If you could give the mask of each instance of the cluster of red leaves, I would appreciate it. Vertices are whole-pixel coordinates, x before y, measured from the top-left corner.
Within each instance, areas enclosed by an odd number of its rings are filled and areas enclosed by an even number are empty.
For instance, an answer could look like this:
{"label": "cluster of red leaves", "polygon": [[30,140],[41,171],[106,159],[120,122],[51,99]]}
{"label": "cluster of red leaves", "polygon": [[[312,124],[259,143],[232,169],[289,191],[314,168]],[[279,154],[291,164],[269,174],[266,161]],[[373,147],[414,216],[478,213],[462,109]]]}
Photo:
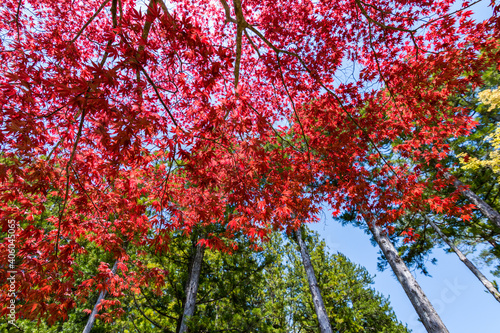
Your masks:
{"label": "cluster of red leaves", "polygon": [[[422,180],[418,165],[447,157],[447,137],[467,134],[473,125],[466,112],[449,104],[449,97],[479,86],[479,73],[494,62],[499,30],[496,13],[486,22],[473,22],[466,1],[453,11],[451,1],[348,0],[332,1],[237,0],[233,2],[184,0],[166,3],[156,0],[140,10],[137,0],[42,1],[4,0],[0,6],[0,220],[5,233],[9,219],[21,223],[16,236],[18,283],[18,316],[60,318],[96,287],[116,295],[145,283],[160,286],[166,273],[129,258],[126,247],[168,249],[169,231],[180,230],[188,234],[195,228],[217,226],[219,231],[206,234],[202,244],[227,252],[237,245],[229,241],[237,232],[257,241],[265,239],[271,230],[296,228],[301,222],[314,220],[322,201],[327,200],[337,212],[354,207],[386,212],[379,223],[391,223],[400,213],[430,205],[435,211],[466,215],[470,207],[453,208],[458,195],[447,198],[422,198],[423,188],[450,184],[444,177],[431,183]],[[102,270],[79,285],[74,281],[82,275],[75,263],[76,255],[85,255],[88,242],[112,254],[123,264],[115,280]],[[382,158],[389,142],[397,142],[393,151],[414,164],[391,166]],[[5,243],[0,244],[0,277],[7,275],[7,248]],[[2,305],[8,299],[6,283],[0,291]]]}

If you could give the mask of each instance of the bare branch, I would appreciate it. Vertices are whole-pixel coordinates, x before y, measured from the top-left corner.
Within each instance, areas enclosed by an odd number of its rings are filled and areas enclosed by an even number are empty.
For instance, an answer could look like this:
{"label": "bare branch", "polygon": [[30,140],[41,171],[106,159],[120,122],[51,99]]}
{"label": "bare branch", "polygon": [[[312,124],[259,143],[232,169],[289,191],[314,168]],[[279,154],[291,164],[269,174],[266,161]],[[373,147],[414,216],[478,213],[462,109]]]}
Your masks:
{"label": "bare branch", "polygon": [[16,15],[16,21],[17,35],[17,39],[19,43],[20,41],[20,32],[19,25],[20,27],[19,20],[20,9],[22,2],[22,0],[19,0]]}
{"label": "bare branch", "polygon": [[237,23],[236,19],[232,18],[230,14],[230,10],[229,6],[225,0],[220,0],[220,1],[223,6],[225,10],[226,19],[226,23],[228,22]]}
{"label": "bare branch", "polygon": [[236,91],[238,85],[239,79],[239,74],[241,58],[242,46],[242,33],[243,29],[239,24],[237,28],[236,43],[236,56],[234,68],[234,72],[235,80],[234,85]]}
{"label": "bare branch", "polygon": [[474,2],[467,6],[454,11],[454,12],[449,13],[432,20],[431,20],[416,28],[415,31],[420,29],[430,24],[440,20],[448,16],[450,16],[464,10],[469,8],[478,3],[482,1],[483,0],[478,0]]}
{"label": "bare branch", "polygon": [[260,53],[257,47],[250,36],[249,35],[247,30],[245,28],[244,31],[246,37],[249,41],[251,45],[258,55],[260,59],[261,56]]}
{"label": "bare branch", "polygon": [[295,117],[296,118],[299,125],[306,145],[308,156],[308,160],[309,168],[311,168],[310,163],[311,158],[310,157],[310,150],[309,143],[305,134],[304,128],[298,114],[296,109],[295,104],[290,94],[286,84],[281,66],[280,62],[279,53],[276,54],[281,79],[286,93],[292,105]]}
{"label": "bare branch", "polygon": [[66,175],[67,181],[66,179],[65,195],[62,207],[59,212],[58,225],[57,238],[56,240],[55,255],[57,258],[59,244],[60,232],[61,224],[63,215],[67,204],[69,192],[70,176],[70,167],[73,161],[78,143],[81,137],[86,110],[84,106],[82,112],[80,122],[77,134],[69,160],[66,165]]}
{"label": "bare branch", "polygon": [[74,43],[80,36],[86,28],[95,18],[102,10],[107,4],[110,0],[105,0],[94,14],[85,24],[80,30],[77,34],[71,41],[71,43]]}
{"label": "bare branch", "polygon": [[412,30],[400,28],[389,26],[386,25],[377,21],[370,17],[365,9],[362,5],[360,0],[355,0],[356,3],[361,12],[367,19],[367,20],[384,29],[394,30],[399,31],[411,33],[413,33],[417,30]]}
{"label": "bare branch", "polygon": [[132,294],[133,299],[136,307],[143,317],[153,324],[155,326],[161,329],[165,332],[172,332],[147,316],[146,315],[142,310],[137,301],[135,297],[136,296]]}

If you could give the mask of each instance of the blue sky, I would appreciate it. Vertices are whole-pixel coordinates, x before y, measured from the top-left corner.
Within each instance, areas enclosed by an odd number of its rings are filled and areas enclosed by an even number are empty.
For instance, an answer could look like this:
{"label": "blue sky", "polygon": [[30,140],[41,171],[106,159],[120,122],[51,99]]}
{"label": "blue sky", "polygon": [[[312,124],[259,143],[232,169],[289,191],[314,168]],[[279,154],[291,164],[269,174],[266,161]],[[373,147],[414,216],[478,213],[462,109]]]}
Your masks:
{"label": "blue sky", "polygon": [[[489,294],[477,279],[458,258],[454,253],[446,253],[445,249],[437,248],[433,251],[434,257],[438,259],[437,265],[428,264],[428,269],[432,277],[426,276],[413,272],[418,281],[450,332],[455,333],[498,333],[500,329],[500,304]],[[326,216],[321,223],[307,225],[312,229],[320,233],[321,237],[325,239],[331,253],[340,252],[346,255],[352,262],[364,266],[375,278],[374,288],[385,296],[390,298],[390,302],[399,320],[406,324],[415,333],[426,333],[424,327],[417,319],[417,315],[402,288],[389,267],[383,273],[377,270],[378,247],[371,246],[370,237],[361,230],[352,226],[342,227],[339,223],[334,221],[326,211]],[[481,270],[488,278],[493,279],[487,268]]]}

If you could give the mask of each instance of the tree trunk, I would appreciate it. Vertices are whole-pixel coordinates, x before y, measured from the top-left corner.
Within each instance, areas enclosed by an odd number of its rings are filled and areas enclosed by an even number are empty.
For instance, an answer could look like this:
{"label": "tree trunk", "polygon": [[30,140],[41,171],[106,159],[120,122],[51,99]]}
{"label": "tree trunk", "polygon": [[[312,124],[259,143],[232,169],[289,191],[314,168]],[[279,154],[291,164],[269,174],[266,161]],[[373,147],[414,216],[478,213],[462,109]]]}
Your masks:
{"label": "tree trunk", "polygon": [[318,318],[320,330],[321,333],[332,333],[332,329],[329,320],[323,300],[317,282],[314,271],[307,248],[302,238],[301,227],[297,229],[296,234],[297,242],[299,246],[303,263],[307,277],[315,308],[316,314]]}
{"label": "tree trunk", "polygon": [[500,293],[494,286],[477,268],[472,262],[468,260],[466,256],[460,251],[448,237],[444,234],[442,232],[438,226],[428,218],[424,216],[425,219],[439,235],[457,255],[460,259],[470,270],[481,282],[487,289],[495,298],[496,300],[500,302]]}
{"label": "tree trunk", "polygon": [[374,222],[372,223],[367,219],[367,215],[363,212],[362,214],[369,228],[396,276],[416,311],[428,333],[450,333],[446,327],[410,271],[399,255],[395,248],[386,234],[381,232]]}
{"label": "tree trunk", "polygon": [[453,179],[454,184],[457,189],[459,189],[461,193],[473,203],[474,203],[479,210],[493,223],[500,229],[500,214],[472,191],[466,187],[462,182],[455,177],[450,174],[446,172],[444,176],[448,179]]}
{"label": "tree trunk", "polygon": [[[83,331],[83,333],[90,333],[95,321],[95,316],[96,316],[98,312],[97,307],[106,296],[107,295],[107,291],[105,290],[100,293],[92,311],[85,327]],[[118,260],[116,260],[111,270],[112,274],[116,274]]]}
{"label": "tree trunk", "polygon": [[198,244],[195,248],[195,252],[191,262],[189,275],[188,280],[186,287],[186,301],[185,301],[183,314],[178,333],[183,333],[187,332],[187,320],[194,314],[196,303],[196,297],[199,285],[199,278],[201,273],[201,269],[205,248],[203,245]]}

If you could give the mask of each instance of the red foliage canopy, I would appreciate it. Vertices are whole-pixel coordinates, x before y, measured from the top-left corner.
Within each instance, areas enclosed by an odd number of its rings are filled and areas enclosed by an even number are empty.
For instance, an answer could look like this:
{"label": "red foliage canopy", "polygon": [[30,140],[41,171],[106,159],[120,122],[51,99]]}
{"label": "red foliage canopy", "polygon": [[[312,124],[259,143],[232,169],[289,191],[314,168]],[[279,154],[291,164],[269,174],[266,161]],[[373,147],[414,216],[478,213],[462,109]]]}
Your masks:
{"label": "red foliage canopy", "polygon": [[[124,264],[119,281],[105,283],[110,269],[103,266],[98,276],[76,285],[75,255],[85,253],[84,240],[113,253],[123,263],[129,262],[125,246],[168,248],[168,230],[184,230],[187,234],[196,226],[218,226],[218,231],[205,236],[204,244],[227,251],[232,243],[221,241],[241,232],[255,239],[264,239],[271,229],[294,228],[302,221],[314,219],[322,201],[326,199],[338,210],[357,205],[390,212],[385,219],[389,221],[402,211],[429,204],[449,209],[454,203],[420,198],[424,186],[443,186],[447,180],[427,184],[419,180],[419,167],[391,166],[382,156],[389,142],[397,142],[393,149],[404,159],[419,161],[439,160],[446,156],[445,138],[465,134],[474,126],[466,112],[449,103],[449,97],[473,89],[481,83],[479,73],[495,62],[499,29],[496,7],[492,18],[482,23],[472,20],[468,2],[379,0],[301,1],[173,1],[151,0],[147,8],[134,0],[25,0],[4,0],[0,6],[0,150],[0,216],[4,233],[12,219],[20,224],[16,232],[17,270],[20,275],[18,315],[29,318],[48,314],[55,321],[75,305],[75,296],[87,297],[94,285],[118,293],[120,289],[150,281],[161,281],[164,273],[136,262],[137,270],[127,273]],[[6,241],[0,245],[0,276],[7,277],[8,250]],[[7,283],[0,293],[2,302],[8,298]]]}

